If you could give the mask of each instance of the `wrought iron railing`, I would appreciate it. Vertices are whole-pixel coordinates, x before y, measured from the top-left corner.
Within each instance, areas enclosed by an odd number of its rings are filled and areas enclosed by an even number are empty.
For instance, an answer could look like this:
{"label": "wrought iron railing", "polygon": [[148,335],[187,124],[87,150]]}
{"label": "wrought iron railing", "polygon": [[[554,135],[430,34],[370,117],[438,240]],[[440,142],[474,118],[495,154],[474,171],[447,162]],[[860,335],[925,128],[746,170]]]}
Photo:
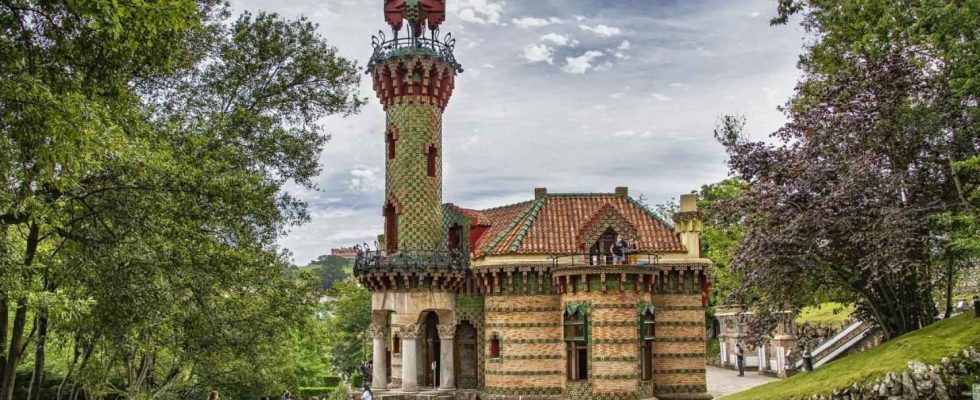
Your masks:
{"label": "wrought iron railing", "polygon": [[374,48],[374,52],[367,66],[367,72],[371,73],[378,63],[389,58],[404,55],[413,55],[430,56],[444,61],[453,66],[457,73],[462,73],[463,69],[454,56],[455,39],[449,32],[439,40],[437,31],[432,33],[432,37],[416,37],[412,36],[400,38],[396,36],[389,41],[381,30],[378,34],[372,37],[372,44]]}
{"label": "wrought iron railing", "polygon": [[354,274],[375,270],[381,270],[401,268],[429,268],[459,270],[466,270],[469,266],[469,257],[460,251],[430,250],[402,249],[392,254],[379,249],[373,250],[357,247],[354,263]]}
{"label": "wrought iron railing", "polygon": [[[554,266],[565,265],[591,265],[604,266],[617,265],[613,254],[611,253],[594,253],[592,254],[584,254],[554,255],[550,257]],[[661,255],[656,253],[648,254],[644,254],[625,252],[623,259],[618,265],[625,265],[643,267],[659,264]]]}

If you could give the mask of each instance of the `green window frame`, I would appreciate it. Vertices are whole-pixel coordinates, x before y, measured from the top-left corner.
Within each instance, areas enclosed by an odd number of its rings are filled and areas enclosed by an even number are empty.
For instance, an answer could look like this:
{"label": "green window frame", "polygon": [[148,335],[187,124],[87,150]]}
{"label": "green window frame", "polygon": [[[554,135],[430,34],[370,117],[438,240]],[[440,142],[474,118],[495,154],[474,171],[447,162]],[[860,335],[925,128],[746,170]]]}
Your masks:
{"label": "green window frame", "polygon": [[588,318],[586,305],[566,305],[563,321],[564,335],[564,340],[566,344],[566,376],[569,381],[581,381],[588,380],[589,375],[588,370],[589,363],[588,356],[589,352],[588,345]]}

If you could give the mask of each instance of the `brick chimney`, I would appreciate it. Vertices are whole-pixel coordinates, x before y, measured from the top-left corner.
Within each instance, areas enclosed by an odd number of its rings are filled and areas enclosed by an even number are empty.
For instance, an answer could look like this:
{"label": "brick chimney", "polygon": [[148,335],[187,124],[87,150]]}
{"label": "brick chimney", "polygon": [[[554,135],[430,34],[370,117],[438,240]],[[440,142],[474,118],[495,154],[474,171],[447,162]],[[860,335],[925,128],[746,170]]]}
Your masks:
{"label": "brick chimney", "polygon": [[547,194],[547,188],[535,188],[534,191],[534,197],[535,199],[539,199],[545,197]]}

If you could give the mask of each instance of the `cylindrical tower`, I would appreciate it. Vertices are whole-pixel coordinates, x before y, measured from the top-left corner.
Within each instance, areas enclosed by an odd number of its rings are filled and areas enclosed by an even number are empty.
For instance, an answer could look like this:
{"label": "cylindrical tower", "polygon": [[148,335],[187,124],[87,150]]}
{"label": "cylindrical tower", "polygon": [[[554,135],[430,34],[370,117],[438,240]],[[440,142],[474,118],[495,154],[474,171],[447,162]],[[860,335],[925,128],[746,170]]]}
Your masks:
{"label": "cylindrical tower", "polygon": [[[368,73],[372,75],[375,90],[387,114],[387,122],[384,137],[386,144],[386,185],[383,212],[385,219],[385,248],[389,254],[404,251],[441,251],[444,243],[442,208],[442,137],[441,126],[442,114],[453,91],[455,75],[463,71],[453,56],[454,39],[449,35],[439,39],[437,30],[445,17],[445,0],[388,0],[385,4],[385,19],[392,28],[394,38],[388,41],[381,32],[374,40],[375,52],[368,66]],[[404,22],[407,22],[407,37],[399,38]]]}

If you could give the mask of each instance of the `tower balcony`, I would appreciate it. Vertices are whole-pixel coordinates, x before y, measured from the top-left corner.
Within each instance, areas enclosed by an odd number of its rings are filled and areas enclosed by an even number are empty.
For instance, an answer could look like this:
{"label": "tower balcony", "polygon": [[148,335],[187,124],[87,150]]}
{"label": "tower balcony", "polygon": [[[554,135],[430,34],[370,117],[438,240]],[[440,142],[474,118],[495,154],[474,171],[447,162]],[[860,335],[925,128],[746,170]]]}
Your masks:
{"label": "tower balcony", "polygon": [[435,37],[396,37],[392,39],[387,39],[382,31],[372,38],[374,51],[365,71],[370,74],[379,66],[390,60],[403,58],[408,59],[439,60],[451,66],[455,73],[462,73],[463,69],[454,56],[454,47],[456,42],[451,33],[447,33],[442,39]]}
{"label": "tower balcony", "polygon": [[368,272],[383,271],[391,271],[399,269],[421,269],[451,271],[464,271],[469,268],[469,259],[467,255],[456,251],[403,249],[391,254],[382,250],[365,250],[358,247],[354,262],[354,275],[361,275]]}

